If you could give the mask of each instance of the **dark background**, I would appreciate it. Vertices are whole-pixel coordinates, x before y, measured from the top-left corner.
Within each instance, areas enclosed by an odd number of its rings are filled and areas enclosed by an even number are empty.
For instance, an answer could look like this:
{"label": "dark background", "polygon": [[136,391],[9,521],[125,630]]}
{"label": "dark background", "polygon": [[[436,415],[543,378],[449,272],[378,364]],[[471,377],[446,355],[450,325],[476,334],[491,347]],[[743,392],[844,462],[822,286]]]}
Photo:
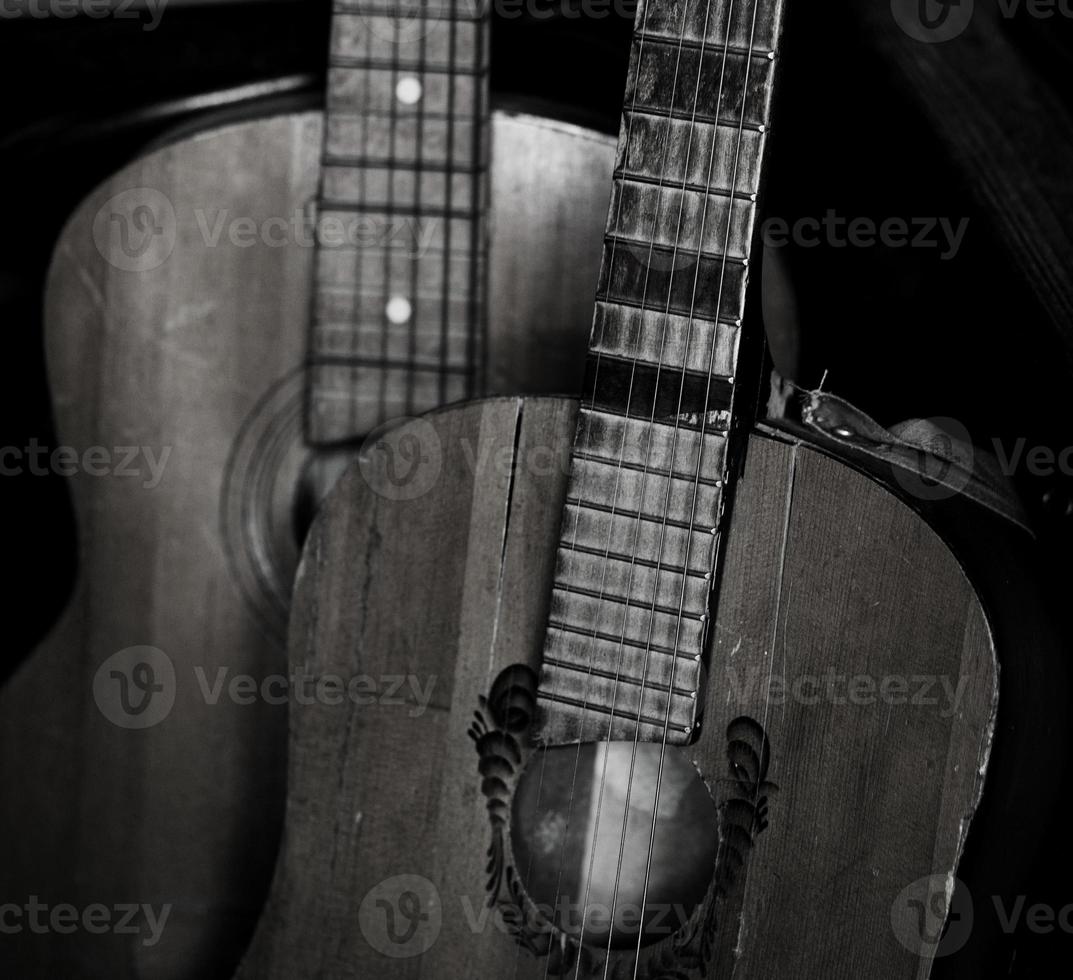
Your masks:
{"label": "dark background", "polygon": [[[1066,346],[1008,260],[1011,246],[949,158],[939,133],[861,34],[848,4],[887,0],[828,0],[792,5],[765,212],[790,219],[827,212],[876,218],[930,215],[970,219],[969,234],[956,258],[944,262],[933,250],[836,248],[788,249],[803,330],[800,383],[814,386],[826,371],[826,389],[845,396],[886,425],[912,417],[951,416],[964,422],[980,448],[996,439],[1062,449],[1072,443]],[[66,215],[94,185],[174,126],[204,126],[213,120],[191,98],[224,92],[212,114],[264,112],[264,104],[225,94],[231,88],[281,79],[293,105],[317,105],[323,97],[329,4],[319,0],[169,5],[157,30],[145,32],[141,20],[0,20],[0,171],[4,224],[0,240],[0,319],[5,356],[0,401],[0,445],[55,444],[41,344],[41,291],[50,251]],[[492,43],[493,91],[500,100],[616,133],[633,17],[582,18],[561,2],[539,16],[497,17]],[[11,575],[4,591],[2,676],[27,656],[61,610],[76,572],[76,534],[62,477],[25,475],[0,479],[0,526]],[[1069,553],[1073,482],[1068,476],[1040,477],[1021,472],[1017,483],[1039,535],[1038,569],[1060,629],[1068,633]],[[1003,27],[1027,67],[1068,106],[1073,58],[1073,23],[1063,18],[1041,21],[1021,16]],[[1046,842],[1036,875],[1036,898],[1059,908],[1073,901],[1073,877],[1062,809],[1031,815]],[[1014,976],[1049,976],[1045,956],[1073,945],[1069,935],[1022,936]]]}

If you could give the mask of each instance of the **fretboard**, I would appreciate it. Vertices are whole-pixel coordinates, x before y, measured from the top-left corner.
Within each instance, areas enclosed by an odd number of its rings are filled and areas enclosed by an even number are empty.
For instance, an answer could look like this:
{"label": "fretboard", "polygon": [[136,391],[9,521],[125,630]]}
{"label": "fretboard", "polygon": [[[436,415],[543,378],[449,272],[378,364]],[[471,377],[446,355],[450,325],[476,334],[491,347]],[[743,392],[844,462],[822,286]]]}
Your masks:
{"label": "fretboard", "polygon": [[416,413],[475,394],[482,378],[485,302],[488,139],[488,5],[482,0],[373,0],[369,3],[344,3],[334,6],[320,190],[317,204],[318,238],[311,339],[309,347],[307,432],[311,443],[326,444],[360,438],[385,420]]}
{"label": "fretboard", "polygon": [[643,0],[638,8],[588,364],[587,391],[580,413],[554,581],[539,694],[548,742],[634,739],[688,743],[697,722],[714,575],[720,543],[737,362],[783,0]]}

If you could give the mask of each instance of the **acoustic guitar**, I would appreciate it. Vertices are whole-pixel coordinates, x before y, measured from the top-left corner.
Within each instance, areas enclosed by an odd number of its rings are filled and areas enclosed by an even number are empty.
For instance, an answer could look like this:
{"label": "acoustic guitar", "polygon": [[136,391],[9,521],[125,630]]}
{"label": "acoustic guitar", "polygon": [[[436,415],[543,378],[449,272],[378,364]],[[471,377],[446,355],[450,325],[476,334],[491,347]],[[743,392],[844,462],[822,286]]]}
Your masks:
{"label": "acoustic guitar", "polygon": [[[299,566],[289,638],[292,672],[343,689],[403,674],[430,697],[292,700],[286,832],[268,904],[238,976],[246,980],[343,977],[574,978],[921,978],[970,953],[979,970],[1005,969],[986,913],[1031,851],[1023,817],[1047,791],[1046,724],[1016,711],[1020,702],[1047,716],[1046,675],[1054,661],[1016,567],[969,573],[962,557],[1022,553],[1004,543],[1022,533],[982,502],[936,489],[915,469],[877,452],[869,430],[842,413],[812,413],[810,425],[756,421],[757,330],[745,321],[747,285],[783,19],[783,0],[645,0],[637,14],[582,401],[516,396],[437,411],[387,435],[347,470],[315,520]],[[402,493],[387,464],[407,443],[419,463]],[[979,897],[976,922],[958,904],[967,888]]]}
{"label": "acoustic guitar", "polygon": [[[246,946],[268,887],[283,820],[288,686],[284,629],[300,538],[334,471],[378,425],[486,391],[578,391],[613,151],[613,138],[544,117],[491,109],[488,80],[489,6],[452,1],[427,10],[388,0],[375,5],[340,3],[333,13],[327,109],[245,120],[161,145],[117,174],[78,207],[58,240],[47,286],[45,340],[58,440],[88,462],[71,480],[81,548],[78,584],[61,620],[0,693],[0,776],[6,799],[0,818],[0,899],[22,910],[0,938],[0,960],[20,977],[177,978],[228,975]],[[30,902],[92,911],[90,923],[39,932],[31,927]],[[414,464],[404,443],[392,471],[405,477]]]}

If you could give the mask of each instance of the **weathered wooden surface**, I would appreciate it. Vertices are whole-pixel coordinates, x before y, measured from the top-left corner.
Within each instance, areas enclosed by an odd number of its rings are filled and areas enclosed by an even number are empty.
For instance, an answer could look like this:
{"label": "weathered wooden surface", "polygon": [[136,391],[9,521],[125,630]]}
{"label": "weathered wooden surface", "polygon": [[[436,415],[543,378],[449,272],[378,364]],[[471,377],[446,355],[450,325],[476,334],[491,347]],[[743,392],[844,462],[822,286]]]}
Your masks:
{"label": "weathered wooden surface", "polygon": [[[244,978],[545,977],[546,961],[514,945],[499,911],[487,909],[489,878],[499,887],[504,873],[485,853],[493,834],[488,804],[498,791],[480,775],[470,730],[483,731],[498,702],[496,678],[514,663],[538,668],[567,474],[547,464],[546,449],[569,442],[577,407],[566,400],[500,399],[440,412],[390,435],[380,450],[346,472],[314,525],[299,572],[290,638],[292,668],[313,678],[366,679],[406,673],[432,694],[429,702],[292,705],[287,821],[281,855],[267,908],[239,975]],[[681,751],[695,763],[725,815],[741,808],[742,772],[728,769],[728,731],[745,740],[762,727],[770,740],[770,759],[751,773],[768,804],[741,874],[722,851],[724,897],[713,903],[714,950],[709,977],[925,977],[929,958],[904,946],[905,921],[891,925],[902,891],[922,876],[953,872],[982,786],[996,703],[997,667],[982,609],[955,558],[919,517],[872,481],[811,448],[753,435],[738,489],[716,614],[705,709],[699,740]],[[408,439],[423,446],[407,485],[426,492],[404,501],[385,461],[398,457]],[[917,703],[915,677],[947,678],[957,700]],[[617,954],[611,975],[633,975],[632,953]],[[666,944],[646,949],[639,976],[651,976],[649,955],[668,951]],[[501,854],[509,864],[512,851],[508,833]]]}
{"label": "weathered wooden surface", "polygon": [[[24,977],[197,978],[230,968],[246,944],[268,883],[282,817],[287,688],[276,681],[245,704],[231,700],[226,686],[243,674],[260,682],[287,671],[281,633],[297,551],[294,536],[294,489],[309,458],[301,439],[302,374],[307,338],[313,250],[307,246],[233,245],[227,221],[290,219],[314,197],[322,120],[313,113],[233,126],[173,145],[129,166],[91,196],[73,217],[58,244],[48,292],[48,353],[59,442],[77,448],[147,446],[157,459],[168,450],[160,481],[117,475],[74,477],[71,490],[80,534],[80,580],[62,620],[0,693],[0,777],[11,804],[0,813],[0,902],[138,903],[173,906],[159,942],[145,946],[146,934],[89,933],[3,936],[4,959]],[[490,355],[494,382],[504,387],[578,389],[614,147],[608,138],[531,117],[496,114],[491,278],[494,310]],[[137,645],[155,646],[173,663],[175,702],[166,718],[143,731],[117,727],[95,706],[93,682],[99,668],[118,652]],[[156,215],[176,244],[167,259],[141,272],[115,268],[95,248],[92,229],[97,211],[119,191],[141,187],[164,194],[175,216]],[[219,243],[207,248],[196,210],[210,233],[224,213]]]}

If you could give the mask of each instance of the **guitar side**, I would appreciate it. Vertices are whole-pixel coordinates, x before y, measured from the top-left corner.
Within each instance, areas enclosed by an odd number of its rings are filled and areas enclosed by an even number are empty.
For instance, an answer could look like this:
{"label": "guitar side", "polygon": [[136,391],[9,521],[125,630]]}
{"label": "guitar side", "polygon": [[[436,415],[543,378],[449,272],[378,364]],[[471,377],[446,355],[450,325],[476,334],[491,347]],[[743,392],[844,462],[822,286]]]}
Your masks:
{"label": "guitar side", "polygon": [[[508,800],[525,760],[524,716],[534,704],[524,678],[537,674],[567,474],[555,447],[570,446],[577,405],[553,399],[500,399],[439,412],[388,437],[384,458],[399,454],[406,438],[422,445],[411,481],[425,492],[406,500],[374,454],[349,470],[326,502],[307,543],[297,581],[290,635],[291,670],[343,693],[354,684],[364,697],[292,705],[287,824],[270,900],[238,976],[248,978],[574,975],[580,950],[519,898]],[[956,871],[984,783],[997,709],[997,660],[989,626],[977,596],[955,557],[921,517],[871,478],[798,440],[753,433],[738,486],[716,614],[702,733],[684,752],[703,778],[721,816],[709,830],[721,842],[713,886],[683,932],[643,949],[636,976],[927,976],[948,905],[945,883]],[[957,701],[942,706],[878,694],[898,679],[924,676],[949,679]],[[634,976],[633,953],[612,953],[608,976]],[[604,975],[600,950],[581,953],[581,975]],[[406,697],[388,697],[388,678],[406,677]],[[823,682],[833,671],[847,682],[826,697]]]}
{"label": "guitar side", "polygon": [[[74,214],[57,244],[46,297],[46,344],[59,443],[79,451],[105,446],[117,465],[130,454],[125,472],[78,473],[71,486],[80,542],[78,582],[61,620],[0,692],[0,775],[9,801],[1,815],[0,895],[18,903],[137,904],[167,915],[158,936],[139,913],[136,931],[4,935],[4,960],[23,976],[201,977],[229,968],[244,949],[265,893],[283,815],[287,666],[281,638],[297,556],[294,491],[310,455],[302,443],[302,368],[306,354],[314,249],[291,243],[277,247],[229,235],[235,219],[302,218],[315,196],[323,117],[312,112],[241,123],[187,138],[134,162],[96,191]],[[611,138],[527,115],[494,114],[488,371],[491,385],[569,391],[581,381],[563,366],[579,364],[586,339],[613,153]],[[163,202],[155,226],[170,238],[164,260],[146,267],[115,268],[94,245],[94,224],[113,196],[133,188],[152,188]],[[138,646],[165,692],[109,686],[115,655]]]}

